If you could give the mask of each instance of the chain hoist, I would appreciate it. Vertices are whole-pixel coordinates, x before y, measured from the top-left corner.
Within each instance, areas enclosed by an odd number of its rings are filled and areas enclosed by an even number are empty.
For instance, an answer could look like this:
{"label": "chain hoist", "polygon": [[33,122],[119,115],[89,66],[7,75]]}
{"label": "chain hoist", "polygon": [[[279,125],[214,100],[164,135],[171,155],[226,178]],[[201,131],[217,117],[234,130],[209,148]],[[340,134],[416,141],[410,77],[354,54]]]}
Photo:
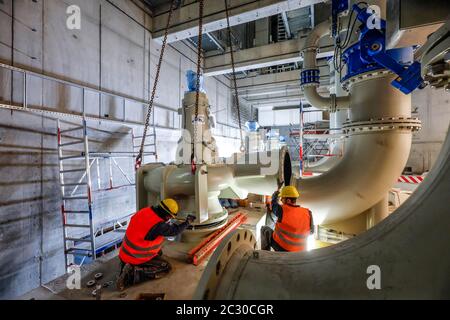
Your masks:
{"label": "chain hoist", "polygon": [[192,173],[195,174],[197,161],[196,156],[196,145],[198,138],[197,139],[198,129],[198,121],[199,105],[200,91],[201,73],[202,51],[203,22],[203,18],[204,0],[199,0],[199,28],[197,50],[197,64],[196,87],[195,113],[193,122],[194,130],[194,135],[192,143],[191,164]]}
{"label": "chain hoist", "polygon": [[241,144],[240,149],[241,152],[245,152],[245,145],[243,135],[241,120],[241,116],[239,98],[237,84],[235,68],[234,54],[232,42],[232,38],[231,37],[232,35],[229,17],[228,1],[224,0],[225,4],[225,8],[226,14],[227,25],[228,41],[230,49],[230,54],[232,70],[232,78],[234,87],[235,95],[234,93],[235,99],[235,103],[237,112],[239,129],[240,135]]}
{"label": "chain hoist", "polygon": [[164,54],[167,42],[168,35],[170,24],[172,17],[177,1],[178,0],[172,0],[166,26],[160,54],[158,63],[153,87],[150,100],[149,102],[147,114],[144,126],[144,130],[140,147],[138,154],[135,161],[135,168],[136,170],[141,167],[144,150],[145,145],[145,141],[150,120],[152,112],[154,100],[158,83],[161,68]]}

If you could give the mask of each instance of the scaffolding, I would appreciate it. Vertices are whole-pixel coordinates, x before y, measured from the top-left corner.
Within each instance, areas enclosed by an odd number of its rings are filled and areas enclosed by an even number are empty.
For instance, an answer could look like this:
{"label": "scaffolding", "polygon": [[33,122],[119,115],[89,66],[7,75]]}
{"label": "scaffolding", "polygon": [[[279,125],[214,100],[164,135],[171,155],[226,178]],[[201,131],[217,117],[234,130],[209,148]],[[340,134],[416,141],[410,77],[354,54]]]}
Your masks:
{"label": "scaffolding", "polygon": [[[134,168],[134,160],[137,155],[136,146],[141,138],[132,134],[132,146],[129,151],[117,152],[92,152],[89,148],[89,129],[86,121],[100,121],[104,123],[118,124],[142,127],[142,121],[133,121],[126,111],[137,106],[148,108],[148,101],[90,86],[80,84],[5,64],[0,62],[0,70],[10,72],[12,76],[21,75],[23,80],[22,93],[23,100],[21,104],[10,101],[0,101],[0,109],[6,109],[38,114],[57,120],[59,177],[62,194],[61,203],[61,209],[63,224],[65,265],[77,264],[81,265],[87,263],[116,248],[121,244],[126,225],[133,212],[127,215],[116,218],[104,223],[94,223],[95,212],[94,203],[96,193],[134,185],[134,175],[128,175],[118,163],[118,159],[130,158],[130,165]],[[32,79],[40,79],[42,82],[56,84],[76,90],[81,94],[81,110],[61,110],[29,103],[31,90],[29,88]],[[157,161],[158,157],[156,149],[156,126],[153,119],[153,126],[149,127],[144,154],[146,162]],[[122,102],[122,118],[112,117],[104,112],[103,107],[105,98]],[[102,189],[99,172],[102,158],[109,166],[109,186]],[[85,109],[85,103],[88,95],[98,95],[98,112],[95,111],[92,105],[88,113]],[[127,182],[121,185],[116,185],[113,179],[113,170],[119,170]],[[95,184],[91,178],[91,171],[97,169],[97,181],[98,187],[93,189]],[[161,105],[155,107],[165,110],[175,116],[178,111]],[[174,126],[161,128],[173,130],[179,130]]]}
{"label": "scaffolding", "polygon": [[[107,191],[135,185],[134,177],[129,176],[116,160],[127,158],[134,160],[137,154],[135,142],[143,137],[137,137],[132,132],[132,141],[133,147],[131,151],[93,152],[89,150],[89,130],[86,119],[82,119],[82,123],[78,125],[57,120],[59,174],[62,198],[61,209],[63,228],[65,262],[66,268],[73,264],[81,265],[93,261],[98,257],[120,246],[126,226],[130,217],[133,213],[116,218],[104,224],[96,224],[93,204],[95,192]],[[156,132],[154,127],[147,133],[152,139],[145,146],[144,156],[148,156],[145,161],[149,161],[148,157],[152,157],[157,161],[156,142]],[[108,188],[102,188],[100,169],[101,159],[108,164]],[[114,184],[114,168],[118,171],[127,183],[119,185]],[[91,177],[91,171],[97,169],[96,189]]]}
{"label": "scaffolding", "polygon": [[321,126],[318,121],[310,122],[305,122],[305,114],[310,113],[315,113],[324,112],[321,110],[304,110],[302,104],[300,107],[299,127],[295,128],[291,125],[289,131],[290,147],[295,149],[295,153],[291,156],[293,161],[299,161],[300,172],[300,176],[305,175],[305,167],[326,157],[338,157],[342,156],[343,150],[337,154],[332,153],[332,149],[331,145],[336,142],[336,139],[340,139],[342,136],[337,128],[332,129]]}
{"label": "scaffolding", "polygon": [[[156,137],[155,118],[155,114],[153,111],[152,116],[152,121],[153,125],[148,127],[145,139],[144,150],[142,157],[142,163],[158,162],[157,147]],[[132,139],[134,159],[138,156],[142,141],[144,137],[143,135],[136,136],[133,129],[132,134]],[[147,159],[151,157],[151,160]]]}

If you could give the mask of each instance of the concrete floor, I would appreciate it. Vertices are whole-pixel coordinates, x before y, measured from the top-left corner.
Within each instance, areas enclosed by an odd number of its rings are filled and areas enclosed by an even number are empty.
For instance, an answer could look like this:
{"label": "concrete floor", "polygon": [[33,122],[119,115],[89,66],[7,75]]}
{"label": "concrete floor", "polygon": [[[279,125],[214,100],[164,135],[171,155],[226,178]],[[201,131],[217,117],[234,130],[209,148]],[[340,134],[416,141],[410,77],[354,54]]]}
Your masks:
{"label": "concrete floor", "polygon": [[[113,252],[98,259],[93,264],[82,266],[81,270],[82,274],[81,286],[81,290],[69,290],[66,286],[67,274],[22,296],[20,299],[27,300],[33,299],[38,300],[92,300],[97,299],[91,294],[95,287],[88,288],[86,285],[88,281],[94,279],[95,273],[103,273],[103,277],[97,282],[100,284],[110,283],[110,285],[102,289],[101,300],[127,300],[150,299],[144,296],[158,295],[162,295],[164,300],[188,300],[192,298],[208,261],[206,258],[200,265],[196,266],[188,262],[188,252],[198,243],[185,243],[166,241],[163,248],[163,257],[171,263],[172,267],[172,271],[164,277],[139,284],[131,287],[122,292],[117,291],[115,283],[119,270],[119,265],[118,252]],[[256,209],[245,209],[239,208],[239,210],[234,209],[230,215],[231,218],[237,211],[247,214],[247,220],[240,228],[251,230],[255,235],[255,239],[259,238],[256,232],[265,221],[265,211]]]}

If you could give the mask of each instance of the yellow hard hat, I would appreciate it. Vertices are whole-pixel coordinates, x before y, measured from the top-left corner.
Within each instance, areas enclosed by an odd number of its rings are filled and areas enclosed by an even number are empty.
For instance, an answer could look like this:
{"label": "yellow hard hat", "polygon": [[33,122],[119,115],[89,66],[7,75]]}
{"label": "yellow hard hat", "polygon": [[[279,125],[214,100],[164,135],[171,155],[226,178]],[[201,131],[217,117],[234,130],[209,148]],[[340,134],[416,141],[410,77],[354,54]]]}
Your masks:
{"label": "yellow hard hat", "polygon": [[280,197],[283,198],[297,198],[299,197],[299,193],[296,188],[297,187],[291,186],[286,186],[281,190]]}
{"label": "yellow hard hat", "polygon": [[177,214],[179,209],[177,202],[174,200],[169,198],[161,201],[159,205],[162,208],[173,217],[176,217]]}

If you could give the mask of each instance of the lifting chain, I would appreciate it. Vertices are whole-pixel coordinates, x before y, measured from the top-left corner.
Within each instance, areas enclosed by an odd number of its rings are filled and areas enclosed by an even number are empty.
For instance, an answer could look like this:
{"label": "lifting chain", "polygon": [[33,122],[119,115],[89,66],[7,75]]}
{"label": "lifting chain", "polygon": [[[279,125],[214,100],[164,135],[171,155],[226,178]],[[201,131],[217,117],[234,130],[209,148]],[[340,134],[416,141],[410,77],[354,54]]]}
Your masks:
{"label": "lifting chain", "polygon": [[225,4],[225,7],[227,23],[228,43],[230,48],[230,52],[232,71],[232,76],[235,94],[234,93],[235,99],[235,103],[237,112],[239,129],[240,135],[240,142],[241,140],[240,150],[241,152],[245,152],[245,147],[242,128],[240,107],[238,91],[236,78],[235,67],[234,54],[231,35],[232,36],[231,28],[230,24],[229,15],[228,1],[224,0]]}
{"label": "lifting chain", "polygon": [[192,143],[191,166],[192,174],[195,174],[197,161],[196,156],[195,156],[198,131],[198,124],[199,102],[200,89],[201,75],[202,49],[203,27],[203,18],[204,0],[199,0],[199,28],[197,50],[197,64],[196,87],[195,113],[193,124],[194,128],[194,135]]}
{"label": "lifting chain", "polygon": [[149,102],[147,114],[144,126],[144,130],[140,147],[138,154],[135,161],[135,170],[139,169],[142,163],[146,137],[151,116],[153,107],[154,100],[159,79],[160,72],[168,36],[169,29],[172,16],[177,2],[176,0],[172,0],[170,9],[165,30],[164,36],[162,44],[158,63],[153,87],[150,100]]}

